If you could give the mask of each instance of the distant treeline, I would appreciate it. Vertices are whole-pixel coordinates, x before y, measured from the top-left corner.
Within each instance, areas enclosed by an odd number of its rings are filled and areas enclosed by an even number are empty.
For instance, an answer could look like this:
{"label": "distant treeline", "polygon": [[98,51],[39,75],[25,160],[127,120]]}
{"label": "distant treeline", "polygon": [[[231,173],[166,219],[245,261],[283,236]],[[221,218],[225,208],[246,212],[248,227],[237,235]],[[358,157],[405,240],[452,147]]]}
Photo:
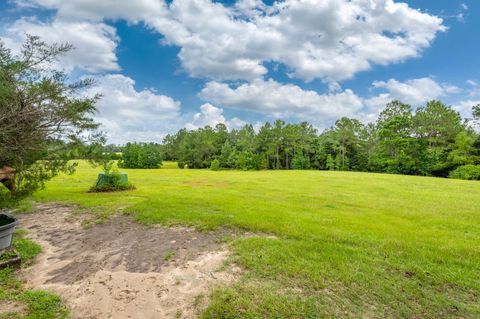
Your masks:
{"label": "distant treeline", "polygon": [[473,107],[474,119],[463,120],[458,112],[439,101],[430,101],[414,113],[411,106],[398,101],[393,101],[386,106],[375,123],[364,125],[359,120],[344,117],[336,121],[334,126],[319,134],[309,123],[287,124],[279,119],[272,124],[266,123],[256,132],[251,124],[237,130],[228,131],[225,125],[219,124],[214,127],[207,126],[196,130],[182,129],[173,135],[169,135],[164,139],[162,147],[163,159],[177,161],[180,168],[216,168],[251,170],[276,169],[308,169],[380,172],[415,175],[448,176],[459,167],[468,174],[480,174],[480,135],[471,127],[480,120],[480,106]]}

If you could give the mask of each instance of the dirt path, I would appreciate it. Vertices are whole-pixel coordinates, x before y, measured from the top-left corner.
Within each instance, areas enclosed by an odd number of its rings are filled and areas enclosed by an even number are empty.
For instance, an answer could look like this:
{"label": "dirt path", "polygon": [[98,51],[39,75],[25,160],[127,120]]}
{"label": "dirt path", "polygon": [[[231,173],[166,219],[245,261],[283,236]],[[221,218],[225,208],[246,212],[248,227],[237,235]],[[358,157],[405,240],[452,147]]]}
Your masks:
{"label": "dirt path", "polygon": [[212,232],[199,232],[189,228],[148,227],[133,222],[126,216],[115,216],[105,223],[87,228],[81,226],[82,216],[73,213],[73,207],[49,204],[38,206],[35,213],[21,215],[21,227],[28,230],[27,236],[42,244],[43,250],[33,266],[27,269],[24,275],[28,286],[57,292],[64,298],[71,311],[71,318],[195,318],[205,302],[205,298],[214,286],[233,282],[238,274],[237,268],[221,269],[229,253],[218,241],[218,235]]}

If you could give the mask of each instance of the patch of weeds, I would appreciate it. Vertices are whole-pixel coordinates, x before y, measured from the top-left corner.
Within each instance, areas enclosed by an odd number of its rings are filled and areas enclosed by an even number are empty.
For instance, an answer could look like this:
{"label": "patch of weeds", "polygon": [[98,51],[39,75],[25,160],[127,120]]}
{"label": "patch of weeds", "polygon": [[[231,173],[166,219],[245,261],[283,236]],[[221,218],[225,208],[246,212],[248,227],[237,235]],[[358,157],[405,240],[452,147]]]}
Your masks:
{"label": "patch of weeds", "polygon": [[0,256],[0,262],[6,261],[11,259],[17,257],[17,253],[12,249],[10,249],[6,251],[1,255]]}
{"label": "patch of weeds", "polygon": [[120,191],[135,190],[136,188],[133,184],[127,183],[125,184],[115,185],[103,184],[105,185],[96,186],[92,186],[89,191],[89,192],[93,193],[98,192],[113,192]]}
{"label": "patch of weeds", "polygon": [[18,213],[30,213],[34,211],[34,203],[33,199],[29,198],[25,198],[21,200],[15,205],[15,211]]}
{"label": "patch of weeds", "polygon": [[89,220],[85,219],[81,221],[81,224],[82,228],[87,229],[91,228],[93,225],[93,224],[92,220]]}
{"label": "patch of weeds", "polygon": [[25,238],[18,236],[16,236],[20,238],[16,238],[14,242],[14,246],[21,258],[23,263],[27,263],[28,264],[33,258],[39,254],[42,250],[40,245],[26,238]]}
{"label": "patch of weeds", "polygon": [[165,261],[169,261],[173,259],[175,257],[176,253],[173,251],[169,251],[165,254],[164,259]]}
{"label": "patch of weeds", "polygon": [[181,310],[177,310],[175,316],[175,318],[179,319],[182,318],[182,314]]}
{"label": "patch of weeds", "polygon": [[16,300],[24,302],[27,307],[27,311],[31,313],[24,318],[67,318],[68,312],[61,299],[58,295],[43,291],[32,290],[28,290],[19,294]]}
{"label": "patch of weeds", "polygon": [[206,297],[202,294],[199,294],[195,296],[194,301],[194,307],[197,308],[202,304],[205,298]]}

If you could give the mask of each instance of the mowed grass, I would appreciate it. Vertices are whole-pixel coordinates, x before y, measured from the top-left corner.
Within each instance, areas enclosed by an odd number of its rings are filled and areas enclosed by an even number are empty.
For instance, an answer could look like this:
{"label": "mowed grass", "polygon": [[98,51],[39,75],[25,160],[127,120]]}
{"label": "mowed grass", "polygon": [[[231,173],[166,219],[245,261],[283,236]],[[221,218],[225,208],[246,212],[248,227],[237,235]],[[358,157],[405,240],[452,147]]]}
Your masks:
{"label": "mowed grass", "polygon": [[237,284],[214,292],[210,305],[204,314],[204,318],[320,318],[331,317],[354,318],[480,318],[480,183],[446,179],[348,172],[312,171],[235,171],[179,170],[171,162],[159,170],[124,170],[137,188],[133,191],[99,194],[86,193],[99,171],[81,162],[77,173],[71,176],[60,176],[48,183],[47,188],[34,196],[36,200],[75,203],[92,210],[103,217],[120,210],[132,213],[139,222],[150,223],[193,225],[200,228],[234,227],[264,234],[237,239],[231,242],[235,261],[245,269],[243,277]]}

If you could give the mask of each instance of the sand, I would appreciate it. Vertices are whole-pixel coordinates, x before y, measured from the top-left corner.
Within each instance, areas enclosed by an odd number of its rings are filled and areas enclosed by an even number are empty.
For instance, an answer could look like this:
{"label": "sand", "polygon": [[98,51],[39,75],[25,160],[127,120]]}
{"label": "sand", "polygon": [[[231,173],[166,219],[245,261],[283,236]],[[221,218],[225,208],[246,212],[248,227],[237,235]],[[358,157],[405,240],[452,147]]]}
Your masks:
{"label": "sand", "polygon": [[34,213],[21,215],[21,227],[27,230],[27,236],[38,242],[44,248],[33,265],[25,270],[23,276],[28,287],[49,290],[61,295],[70,309],[72,318],[195,318],[203,310],[211,290],[233,282],[239,277],[239,269],[233,265],[226,267],[225,262],[229,256],[227,247],[219,243],[219,232],[201,232],[185,227],[149,227],[132,222],[128,216],[118,215],[103,223],[86,228],[82,226],[82,220],[92,217],[75,213],[74,207],[66,205],[47,204],[38,206]]}

